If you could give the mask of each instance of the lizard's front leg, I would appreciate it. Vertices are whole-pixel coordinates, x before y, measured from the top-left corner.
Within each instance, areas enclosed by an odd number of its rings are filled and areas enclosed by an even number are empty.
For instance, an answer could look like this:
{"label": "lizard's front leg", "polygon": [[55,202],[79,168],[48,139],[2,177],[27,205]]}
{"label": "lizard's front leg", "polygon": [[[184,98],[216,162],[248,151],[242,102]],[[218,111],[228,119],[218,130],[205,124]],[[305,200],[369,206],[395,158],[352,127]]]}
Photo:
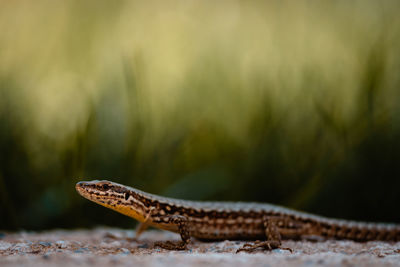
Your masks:
{"label": "lizard's front leg", "polygon": [[147,215],[146,216],[144,221],[139,223],[139,225],[137,226],[135,235],[134,240],[138,240],[139,236],[147,229],[149,225],[148,224],[149,218],[151,217],[152,213],[155,209],[154,207],[151,207]]}
{"label": "lizard's front leg", "polygon": [[279,248],[291,251],[292,253],[292,249],[288,248],[282,248],[281,245],[281,236],[278,229],[275,218],[264,216],[263,219],[263,224],[266,237],[266,241],[257,241],[253,244],[248,243],[243,245],[242,248],[238,249],[236,253],[243,251],[248,252],[252,252],[258,248],[262,248],[268,250]]}
{"label": "lizard's front leg", "polygon": [[[173,215],[171,216],[166,216],[168,219],[167,223],[175,225],[178,227],[178,230],[182,240],[177,242],[165,241],[167,242],[157,242],[153,245],[156,247],[159,247],[170,250],[183,250],[187,248],[187,244],[189,243],[190,239],[189,222],[187,218],[187,217],[180,215]],[[162,220],[165,217],[161,217]]]}

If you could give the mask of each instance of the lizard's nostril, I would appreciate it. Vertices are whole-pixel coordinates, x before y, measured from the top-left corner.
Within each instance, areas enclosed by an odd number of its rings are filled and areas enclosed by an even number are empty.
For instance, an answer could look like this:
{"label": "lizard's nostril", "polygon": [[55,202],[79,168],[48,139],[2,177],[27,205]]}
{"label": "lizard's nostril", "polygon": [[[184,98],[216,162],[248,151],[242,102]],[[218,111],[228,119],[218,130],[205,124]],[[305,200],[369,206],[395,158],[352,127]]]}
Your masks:
{"label": "lizard's nostril", "polygon": [[78,189],[82,189],[87,188],[88,184],[89,183],[83,182],[82,181],[77,183],[76,184],[75,188]]}

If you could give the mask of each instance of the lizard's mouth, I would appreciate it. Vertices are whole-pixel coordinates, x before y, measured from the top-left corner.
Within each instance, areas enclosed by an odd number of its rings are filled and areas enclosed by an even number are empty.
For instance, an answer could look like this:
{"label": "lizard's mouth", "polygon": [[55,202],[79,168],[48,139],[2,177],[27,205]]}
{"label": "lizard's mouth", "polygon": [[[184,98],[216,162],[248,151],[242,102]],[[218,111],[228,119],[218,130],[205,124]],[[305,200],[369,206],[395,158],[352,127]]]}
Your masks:
{"label": "lizard's mouth", "polygon": [[75,186],[76,191],[82,196],[90,200],[93,200],[90,197],[91,193],[88,190],[88,184],[85,182],[78,182]]}
{"label": "lizard's mouth", "polygon": [[99,190],[99,187],[97,183],[99,181],[92,181],[90,182],[82,181],[77,183],[75,187],[77,192],[82,196],[90,200],[99,204],[104,203],[105,200],[109,200],[109,201],[113,200],[112,194],[108,193],[107,191]]}
{"label": "lizard's mouth", "polygon": [[[127,193],[127,190],[114,190],[116,185],[106,181],[96,181],[85,182],[87,181],[78,182],[75,187],[78,193],[82,196],[87,199],[103,206],[114,210],[118,212],[136,219],[142,222],[145,220],[143,208],[140,206],[140,211],[134,206],[132,202],[128,201],[130,194]],[[131,196],[131,200],[133,201]]]}

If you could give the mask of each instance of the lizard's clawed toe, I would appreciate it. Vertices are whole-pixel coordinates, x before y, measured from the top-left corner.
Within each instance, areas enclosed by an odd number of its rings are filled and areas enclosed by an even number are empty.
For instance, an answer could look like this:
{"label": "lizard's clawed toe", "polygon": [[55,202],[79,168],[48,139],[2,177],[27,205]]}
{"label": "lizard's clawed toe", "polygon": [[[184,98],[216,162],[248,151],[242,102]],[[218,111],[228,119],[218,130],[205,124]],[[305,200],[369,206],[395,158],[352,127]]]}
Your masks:
{"label": "lizard's clawed toe", "polygon": [[257,241],[253,244],[247,243],[237,250],[236,253],[242,252],[249,252],[249,253],[253,252],[259,248],[261,248],[264,250],[268,250],[268,251],[279,248],[279,249],[288,250],[291,252],[293,252],[294,251],[290,248],[282,247],[281,246],[280,242],[276,241],[267,241],[259,242],[261,241]]}
{"label": "lizard's clawed toe", "polygon": [[187,244],[186,243],[181,241],[177,242],[165,241],[167,242],[156,242],[154,243],[154,247],[158,247],[169,250],[184,250],[187,248]]}

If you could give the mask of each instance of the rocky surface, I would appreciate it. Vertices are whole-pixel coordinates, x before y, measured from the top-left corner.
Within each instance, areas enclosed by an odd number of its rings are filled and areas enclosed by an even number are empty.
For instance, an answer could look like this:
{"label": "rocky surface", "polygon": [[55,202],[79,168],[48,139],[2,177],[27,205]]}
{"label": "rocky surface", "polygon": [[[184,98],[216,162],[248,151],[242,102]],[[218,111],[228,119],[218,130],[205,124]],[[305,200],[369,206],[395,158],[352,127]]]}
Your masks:
{"label": "rocky surface", "polygon": [[396,243],[375,242],[359,243],[348,241],[336,241],[330,240],[321,242],[299,241],[284,241],[283,246],[292,248],[293,252],[281,249],[270,251],[264,251],[260,250],[252,253],[234,253],[246,242],[240,241],[203,242],[192,240],[187,251],[169,251],[152,246],[155,241],[172,240],[179,240],[179,236],[172,233],[154,230],[143,233],[138,241],[134,240],[134,231],[117,229],[100,228],[92,230],[77,230],[71,231],[57,230],[38,233],[32,232],[8,233],[0,233],[0,266],[24,265],[35,266],[57,265],[68,266],[99,266],[122,265],[131,266],[135,265],[146,266],[180,266],[209,264],[223,266],[246,265],[246,267],[262,265],[267,266],[313,266],[318,265],[335,266],[339,265],[352,266],[400,266],[400,242]]}

